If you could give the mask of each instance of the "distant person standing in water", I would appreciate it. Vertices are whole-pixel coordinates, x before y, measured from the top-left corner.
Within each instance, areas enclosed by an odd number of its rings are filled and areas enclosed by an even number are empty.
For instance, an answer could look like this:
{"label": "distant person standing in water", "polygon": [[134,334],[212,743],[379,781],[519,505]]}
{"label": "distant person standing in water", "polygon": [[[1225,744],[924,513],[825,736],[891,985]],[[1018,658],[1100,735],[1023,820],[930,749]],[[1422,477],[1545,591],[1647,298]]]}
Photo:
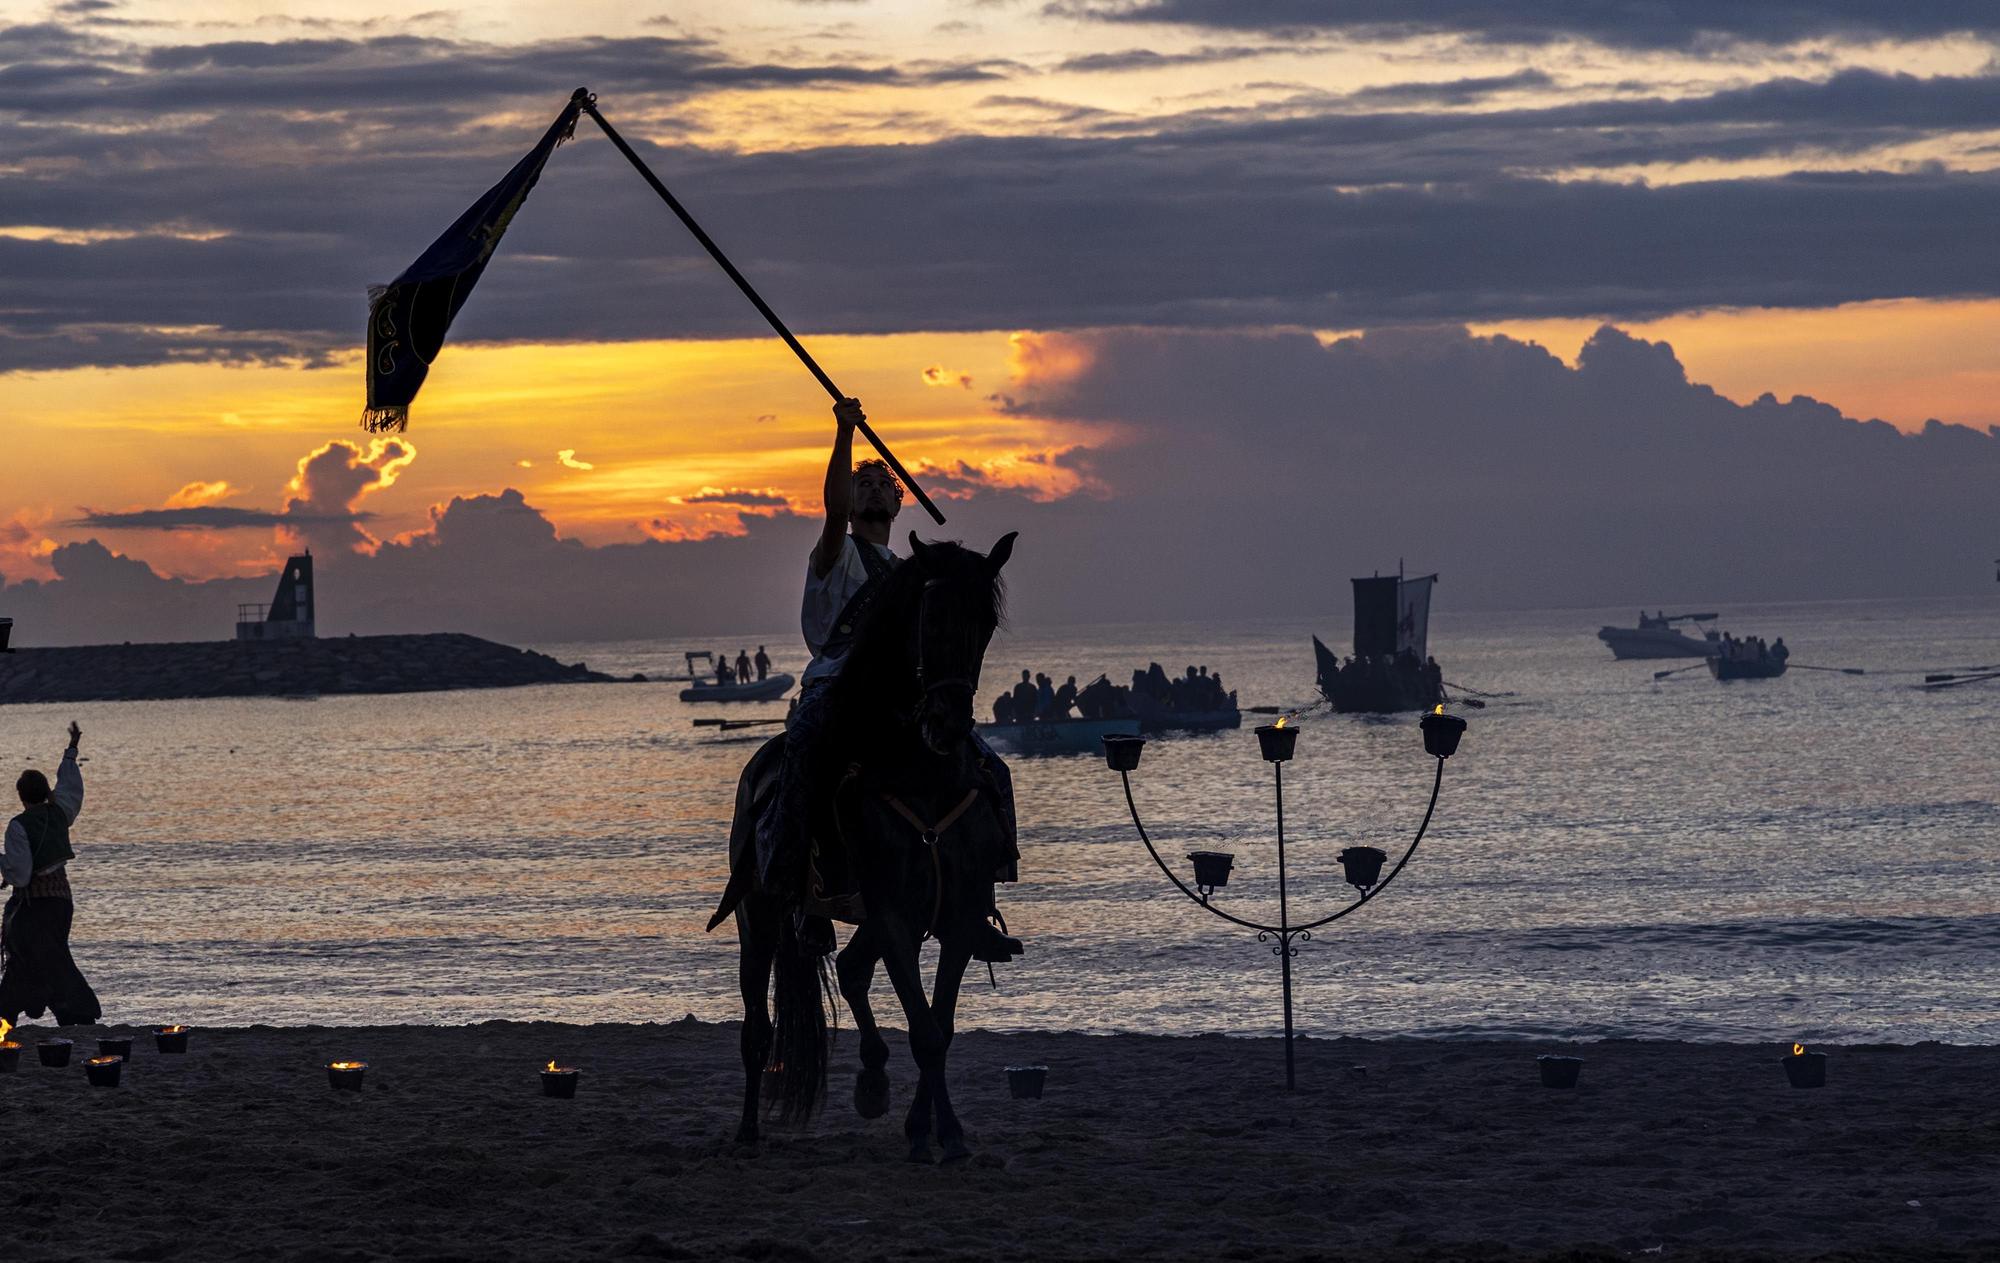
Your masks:
{"label": "distant person standing in water", "polygon": [[93,1024],[102,1016],[99,1001],[70,956],[69,939],[73,918],[73,899],[65,864],[74,857],[69,830],[80,812],[84,790],[77,759],[81,730],[72,722],[53,790],[43,772],[31,769],[21,773],[16,786],[23,810],[7,824],[0,860],[0,878],[12,890],[0,918],[0,945],[4,945],[5,966],[0,978],[0,1017],[12,1022],[19,1014],[36,1019],[51,1010],[59,1025]]}
{"label": "distant person standing in water", "polygon": [[761,682],[767,679],[771,665],[771,661],[766,651],[766,646],[760,645],[754,660],[757,680]]}

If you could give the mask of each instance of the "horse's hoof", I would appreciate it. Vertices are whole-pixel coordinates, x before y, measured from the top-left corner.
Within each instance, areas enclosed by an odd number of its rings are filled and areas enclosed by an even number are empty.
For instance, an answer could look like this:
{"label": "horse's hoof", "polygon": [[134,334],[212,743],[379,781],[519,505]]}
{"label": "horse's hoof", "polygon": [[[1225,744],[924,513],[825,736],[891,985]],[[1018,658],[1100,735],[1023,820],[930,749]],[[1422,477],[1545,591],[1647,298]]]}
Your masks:
{"label": "horse's hoof", "polygon": [[928,1140],[918,1140],[912,1142],[907,1155],[907,1161],[916,1164],[931,1165],[933,1160]]}
{"label": "horse's hoof", "polygon": [[972,1155],[970,1150],[965,1144],[961,1138],[954,1138],[943,1142],[942,1149],[942,1163],[950,1164],[968,1160]]}
{"label": "horse's hoof", "polygon": [[890,1082],[886,1070],[879,1068],[868,1068],[857,1073],[854,1094],[854,1105],[857,1112],[863,1119],[874,1119],[882,1117],[888,1110],[890,1102]]}

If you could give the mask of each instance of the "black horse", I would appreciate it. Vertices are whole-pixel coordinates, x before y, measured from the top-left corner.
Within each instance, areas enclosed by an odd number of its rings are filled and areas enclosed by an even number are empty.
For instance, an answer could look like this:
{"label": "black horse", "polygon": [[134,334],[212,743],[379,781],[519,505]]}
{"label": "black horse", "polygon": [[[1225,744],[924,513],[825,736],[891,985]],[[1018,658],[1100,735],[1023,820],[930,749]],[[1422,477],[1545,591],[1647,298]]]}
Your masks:
{"label": "black horse", "polygon": [[[924,544],[911,534],[912,556],[892,572],[864,619],[829,697],[825,747],[852,761],[836,779],[815,789],[812,819],[822,842],[840,846],[852,870],[866,915],[838,960],[839,989],[856,1018],[862,1041],[854,1104],[864,1117],[879,1117],[888,1106],[887,1046],[877,1029],[867,993],[876,962],[884,964],[904,1011],[920,1080],[905,1126],[913,1160],[929,1161],[932,1120],[947,1162],[969,1156],[946,1089],[944,1067],[971,935],[989,912],[994,862],[1008,835],[971,733],[981,662],[1004,609],[1001,575],[1016,536],[1009,532],[985,557],[954,543]],[[761,746],[740,777],[731,840],[731,877],[710,929],[734,912],[739,938],[739,981],[746,1013],[741,1050],[746,1079],[739,1142],[758,1138],[760,1085],[770,1077],[782,1122],[809,1118],[824,1097],[829,1041],[823,995],[828,989],[825,956],[796,934],[793,899],[762,886],[757,875],[755,821],[774,786],[783,736]],[[926,998],[918,966],[921,944],[932,935],[941,943],[934,993]],[[775,999],[775,1029],[766,996]]]}

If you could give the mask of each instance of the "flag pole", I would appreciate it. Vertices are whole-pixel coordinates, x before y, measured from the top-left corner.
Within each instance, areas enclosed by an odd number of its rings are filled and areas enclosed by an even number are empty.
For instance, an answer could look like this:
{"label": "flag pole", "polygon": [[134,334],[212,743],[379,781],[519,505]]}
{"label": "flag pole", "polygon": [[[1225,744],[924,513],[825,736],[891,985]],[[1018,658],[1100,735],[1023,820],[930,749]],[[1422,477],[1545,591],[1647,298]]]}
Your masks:
{"label": "flag pole", "polygon": [[[574,96],[586,112],[743,293],[836,402],[847,398],[705,231],[597,109],[595,96],[580,87]],[[856,424],[858,429],[938,525],[946,523],[942,513],[895,456],[864,420]]]}

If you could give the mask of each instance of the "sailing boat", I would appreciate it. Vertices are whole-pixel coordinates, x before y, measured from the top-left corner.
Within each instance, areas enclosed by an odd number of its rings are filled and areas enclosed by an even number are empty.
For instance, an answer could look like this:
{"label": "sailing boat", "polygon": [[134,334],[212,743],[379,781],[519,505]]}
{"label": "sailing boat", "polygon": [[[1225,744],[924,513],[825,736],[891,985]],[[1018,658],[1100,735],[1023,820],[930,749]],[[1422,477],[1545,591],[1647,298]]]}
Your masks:
{"label": "sailing boat", "polygon": [[1319,690],[1336,711],[1386,713],[1430,708],[1444,701],[1442,670],[1428,655],[1427,641],[1429,605],[1437,574],[1409,577],[1398,576],[1353,578],[1354,612],[1354,655],[1344,666],[1318,637],[1313,637]]}

